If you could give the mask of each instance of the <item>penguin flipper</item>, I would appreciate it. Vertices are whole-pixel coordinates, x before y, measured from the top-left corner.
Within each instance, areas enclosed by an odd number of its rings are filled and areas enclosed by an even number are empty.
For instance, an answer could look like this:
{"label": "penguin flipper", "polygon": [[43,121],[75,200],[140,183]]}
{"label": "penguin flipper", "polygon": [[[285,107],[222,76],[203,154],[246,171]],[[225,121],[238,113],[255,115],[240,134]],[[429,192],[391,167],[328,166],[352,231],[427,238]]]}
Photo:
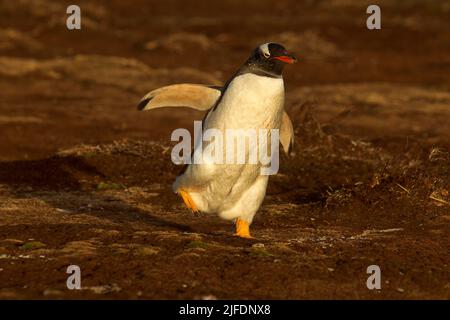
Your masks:
{"label": "penguin flipper", "polygon": [[284,150],[286,154],[292,155],[294,154],[292,150],[293,149],[294,139],[294,130],[292,122],[289,116],[286,112],[287,111],[283,111],[282,119],[281,123],[280,132],[280,136],[279,138]]}
{"label": "penguin flipper", "polygon": [[165,107],[188,107],[199,110],[207,110],[214,106],[222,94],[221,87],[213,86],[209,86],[198,84],[176,84],[159,88],[150,92],[142,98],[137,108],[142,111]]}

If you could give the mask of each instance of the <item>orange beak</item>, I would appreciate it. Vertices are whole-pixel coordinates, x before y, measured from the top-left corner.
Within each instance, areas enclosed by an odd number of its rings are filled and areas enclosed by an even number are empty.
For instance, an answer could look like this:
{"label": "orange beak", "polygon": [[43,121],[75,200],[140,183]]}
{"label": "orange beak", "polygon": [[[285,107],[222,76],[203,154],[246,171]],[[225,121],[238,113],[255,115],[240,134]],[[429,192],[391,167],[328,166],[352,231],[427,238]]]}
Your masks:
{"label": "orange beak", "polygon": [[276,56],[273,58],[289,64],[293,64],[297,62],[297,60],[295,56],[289,55],[285,55],[281,56]]}

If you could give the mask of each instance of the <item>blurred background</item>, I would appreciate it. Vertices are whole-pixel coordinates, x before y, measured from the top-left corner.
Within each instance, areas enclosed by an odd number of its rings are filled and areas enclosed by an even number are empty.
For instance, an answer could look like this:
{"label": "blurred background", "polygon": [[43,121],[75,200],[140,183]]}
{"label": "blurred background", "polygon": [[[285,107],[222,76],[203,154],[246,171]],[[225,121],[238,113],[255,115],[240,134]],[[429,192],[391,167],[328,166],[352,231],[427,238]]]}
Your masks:
{"label": "blurred background", "polygon": [[[430,103],[434,106],[419,123],[432,132],[446,129],[445,117],[439,117],[439,98],[431,103],[429,97],[420,97],[420,89],[448,90],[450,74],[449,1],[439,0],[378,1],[382,14],[382,30],[369,31],[366,27],[368,1],[335,0],[281,1],[173,1],[78,1],[82,14],[82,30],[69,31],[65,26],[69,1],[21,0],[0,2],[0,69],[2,133],[0,158],[5,160],[43,157],[57,150],[80,142],[97,143],[125,137],[153,137],[157,133],[166,138],[169,131],[164,130],[164,124],[149,125],[155,119],[174,120],[165,118],[166,111],[156,111],[152,117],[134,112],[134,106],[146,92],[162,85],[187,81],[211,84],[223,84],[246,59],[253,48],[264,42],[278,41],[299,56],[301,62],[286,72],[288,110],[295,103],[324,98],[329,100],[319,105],[320,116],[325,122],[344,109],[356,105],[360,107],[350,115],[353,130],[367,135],[378,129],[377,134],[401,129],[405,133],[419,134],[410,121]],[[405,119],[404,110],[393,106],[403,98],[402,107],[417,109]],[[327,98],[322,93],[314,95],[308,91],[318,89],[319,84],[331,91]],[[386,128],[384,111],[389,111],[393,128]],[[361,118],[361,114],[368,109],[370,113]],[[182,113],[181,118],[189,115]]]}
{"label": "blurred background", "polygon": [[[0,298],[273,298],[277,299],[302,298],[449,298],[450,191],[450,0],[379,0],[382,30],[366,29],[366,9],[374,1],[356,0],[222,0],[218,1],[80,0],[75,3],[81,7],[81,30],[66,29],[66,9],[74,1],[38,0],[0,1]],[[237,70],[256,46],[269,41],[279,42],[299,57],[299,63],[285,70],[286,108],[294,123],[296,136],[295,157],[282,159],[280,173],[270,179],[268,195],[252,227],[257,240],[251,243],[230,237],[232,225],[213,216],[193,217],[169,188],[180,168],[170,164],[170,133],[177,127],[191,128],[203,113],[186,109],[137,112],[137,103],[149,91],[167,84],[187,82],[221,85]],[[366,288],[366,266],[379,263],[383,273],[383,291],[371,291]],[[67,291],[65,268],[72,263],[81,265],[83,291]]]}

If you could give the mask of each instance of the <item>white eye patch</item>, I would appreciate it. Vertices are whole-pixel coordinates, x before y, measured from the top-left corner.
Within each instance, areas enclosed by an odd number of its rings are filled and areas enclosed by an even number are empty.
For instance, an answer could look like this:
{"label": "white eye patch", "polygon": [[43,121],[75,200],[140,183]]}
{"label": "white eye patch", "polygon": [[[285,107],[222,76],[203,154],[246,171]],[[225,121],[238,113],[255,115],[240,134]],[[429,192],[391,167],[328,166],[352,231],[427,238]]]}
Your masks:
{"label": "white eye patch", "polygon": [[270,43],[267,43],[260,45],[260,47],[259,47],[265,58],[266,56],[266,58],[270,57],[269,44]]}

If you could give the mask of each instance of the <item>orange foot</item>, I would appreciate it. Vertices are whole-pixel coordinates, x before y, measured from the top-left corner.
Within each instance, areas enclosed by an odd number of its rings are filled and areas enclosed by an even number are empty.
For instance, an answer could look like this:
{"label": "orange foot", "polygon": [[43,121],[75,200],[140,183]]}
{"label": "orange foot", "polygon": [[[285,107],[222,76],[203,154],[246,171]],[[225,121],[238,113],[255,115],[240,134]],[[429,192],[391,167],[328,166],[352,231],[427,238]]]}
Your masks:
{"label": "orange foot", "polygon": [[239,218],[237,218],[235,223],[236,227],[236,233],[233,235],[236,236],[248,239],[253,239],[253,238],[250,234],[249,227],[249,223],[246,221]]}
{"label": "orange foot", "polygon": [[186,206],[195,213],[199,213],[199,211],[197,207],[189,194],[189,193],[183,190],[179,190],[178,192],[182,198]]}

